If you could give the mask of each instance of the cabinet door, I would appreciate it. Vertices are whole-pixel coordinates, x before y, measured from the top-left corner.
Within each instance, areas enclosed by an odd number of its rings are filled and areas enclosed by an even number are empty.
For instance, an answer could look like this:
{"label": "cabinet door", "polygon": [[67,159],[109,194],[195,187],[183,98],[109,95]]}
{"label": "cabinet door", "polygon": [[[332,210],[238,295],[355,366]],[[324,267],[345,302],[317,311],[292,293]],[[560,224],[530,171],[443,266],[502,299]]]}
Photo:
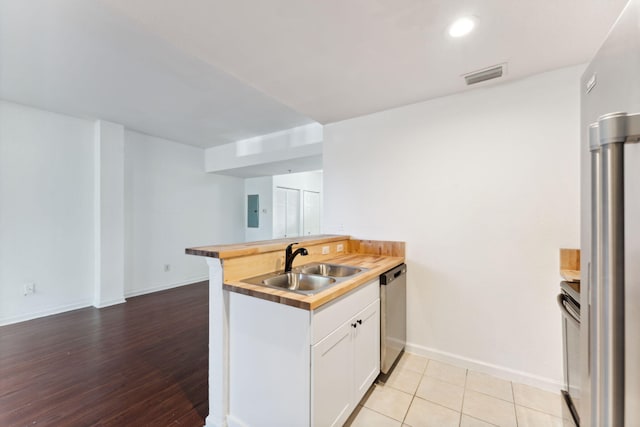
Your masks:
{"label": "cabinet door", "polygon": [[354,328],[353,348],[354,346],[354,385],[355,389],[354,404],[359,402],[378,375],[380,371],[380,307],[379,300],[377,300],[355,316],[354,323],[358,326]]}
{"label": "cabinet door", "polygon": [[311,416],[312,426],[319,427],[342,426],[354,408],[353,403],[353,361],[352,326],[348,322],[339,327],[325,338],[312,347],[312,411]]}

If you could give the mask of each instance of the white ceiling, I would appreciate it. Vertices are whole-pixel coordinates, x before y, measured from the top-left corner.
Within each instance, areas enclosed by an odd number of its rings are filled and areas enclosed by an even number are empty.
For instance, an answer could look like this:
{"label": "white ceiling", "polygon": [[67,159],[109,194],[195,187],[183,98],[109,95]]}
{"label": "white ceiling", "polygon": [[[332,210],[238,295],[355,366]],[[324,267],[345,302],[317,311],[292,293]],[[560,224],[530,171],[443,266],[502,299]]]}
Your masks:
{"label": "white ceiling", "polygon": [[157,36],[150,33],[121,15],[95,1],[77,0],[0,0],[0,98],[61,113],[92,119],[102,119],[119,123],[129,128],[180,142],[203,147],[209,147],[312,123],[310,119]]}
{"label": "white ceiling", "polygon": [[[21,0],[0,0],[0,98],[83,117],[107,119],[140,131],[199,146],[208,147],[319,121],[328,123],[465,90],[462,74],[507,61],[508,75],[492,84],[590,60],[626,0],[152,0],[42,0],[34,3]],[[480,24],[469,38],[454,40],[446,36],[446,27],[455,17],[465,14],[475,14]]]}
{"label": "white ceiling", "polygon": [[[108,4],[135,20],[143,27],[207,62],[215,65],[297,111],[322,123],[333,122],[465,90],[461,75],[499,63],[508,62],[508,80],[562,67],[587,62],[594,53],[627,0],[261,0],[191,0],[186,2],[171,0],[103,0]],[[447,26],[459,15],[476,15],[479,23],[476,30],[469,38],[452,40],[446,33]]]}

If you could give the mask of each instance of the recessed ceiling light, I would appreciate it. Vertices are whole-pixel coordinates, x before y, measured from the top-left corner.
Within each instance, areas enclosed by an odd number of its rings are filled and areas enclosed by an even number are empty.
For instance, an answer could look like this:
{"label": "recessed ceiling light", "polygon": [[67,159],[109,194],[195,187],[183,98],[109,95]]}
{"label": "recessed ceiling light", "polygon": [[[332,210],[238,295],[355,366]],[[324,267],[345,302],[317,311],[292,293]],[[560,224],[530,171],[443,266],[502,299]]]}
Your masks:
{"label": "recessed ceiling light", "polygon": [[453,22],[449,28],[448,32],[451,37],[457,38],[462,37],[470,33],[474,29],[476,22],[475,17],[468,16],[460,18]]}

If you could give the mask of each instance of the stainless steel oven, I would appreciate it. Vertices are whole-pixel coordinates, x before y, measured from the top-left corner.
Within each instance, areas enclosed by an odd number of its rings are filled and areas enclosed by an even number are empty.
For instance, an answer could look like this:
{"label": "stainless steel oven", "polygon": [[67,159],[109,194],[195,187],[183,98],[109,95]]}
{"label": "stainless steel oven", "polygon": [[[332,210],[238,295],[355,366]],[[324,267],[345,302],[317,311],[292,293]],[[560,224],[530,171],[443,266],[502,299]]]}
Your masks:
{"label": "stainless steel oven", "polygon": [[580,409],[580,334],[580,284],[576,283],[563,281],[560,286],[562,290],[557,297],[557,301],[562,313],[564,376],[565,383],[562,392],[565,403],[565,410],[569,411],[576,425],[580,426],[580,419],[579,415]]}

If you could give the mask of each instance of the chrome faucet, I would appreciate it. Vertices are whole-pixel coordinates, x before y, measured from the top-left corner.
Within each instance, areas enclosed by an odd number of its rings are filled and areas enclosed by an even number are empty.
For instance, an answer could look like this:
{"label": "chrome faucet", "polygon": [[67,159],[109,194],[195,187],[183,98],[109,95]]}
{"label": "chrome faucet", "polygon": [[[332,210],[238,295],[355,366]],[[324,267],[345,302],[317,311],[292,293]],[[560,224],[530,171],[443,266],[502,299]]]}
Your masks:
{"label": "chrome faucet", "polygon": [[293,261],[297,255],[307,256],[308,252],[306,248],[299,248],[292,252],[293,245],[298,245],[297,241],[296,243],[292,243],[287,246],[285,252],[285,263],[284,272],[286,273],[291,272],[292,266]]}

